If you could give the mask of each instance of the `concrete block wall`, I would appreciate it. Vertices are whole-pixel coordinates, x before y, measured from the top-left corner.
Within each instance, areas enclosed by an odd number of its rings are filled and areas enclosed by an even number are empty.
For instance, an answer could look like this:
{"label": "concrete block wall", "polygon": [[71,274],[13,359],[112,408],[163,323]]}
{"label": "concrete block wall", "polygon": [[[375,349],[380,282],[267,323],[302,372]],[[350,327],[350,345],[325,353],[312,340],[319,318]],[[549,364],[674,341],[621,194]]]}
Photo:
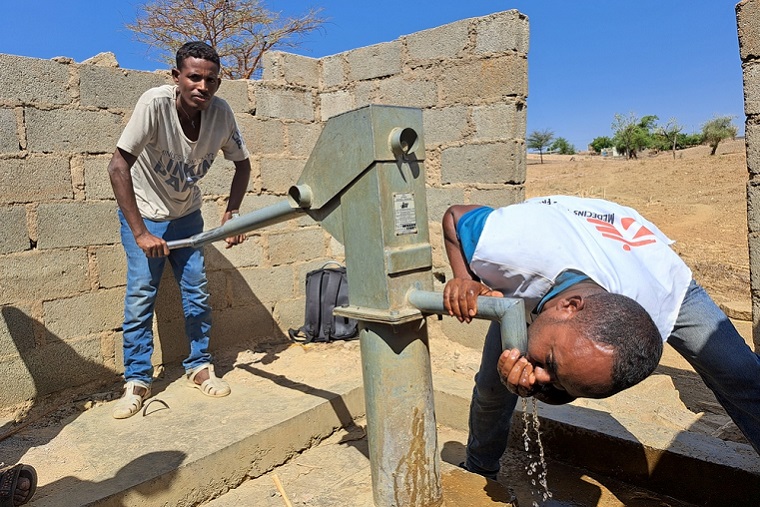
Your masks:
{"label": "concrete block wall", "polygon": [[[0,54],[0,218],[0,373],[8,386],[0,392],[0,410],[95,381],[112,381],[122,372],[121,327],[125,272],[114,201],[106,169],[112,151],[138,97],[148,88],[171,81],[168,72],[141,72],[122,69],[106,58],[78,64],[68,59],[42,60]],[[232,106],[252,156],[252,179],[241,211],[245,213],[278,202],[298,178],[326,120],[332,116],[373,103],[418,107],[423,110],[429,212],[436,275],[441,280],[448,276],[439,223],[446,206],[456,203],[509,204],[524,197],[528,30],[528,18],[513,10],[484,17],[467,19],[383,43],[317,59],[280,52],[266,54],[261,81],[224,81],[218,94]],[[287,329],[302,324],[304,274],[331,259],[343,260],[343,247],[306,216],[251,233],[244,245],[228,250],[217,244],[205,247],[213,310],[212,347],[219,349],[265,343],[287,344]],[[154,364],[176,364],[187,354],[178,290],[168,268],[159,296],[154,327],[157,336]],[[234,168],[220,157],[202,182],[206,228],[219,225]],[[451,336],[466,343],[481,339],[484,326],[451,325],[446,319],[438,325]]]}
{"label": "concrete block wall", "polygon": [[745,131],[746,154],[749,177],[747,187],[748,240],[750,263],[750,276],[753,322],[753,339],[756,351],[760,351],[760,0],[744,0],[736,5],[738,36],[744,80],[745,113],[746,117]]}

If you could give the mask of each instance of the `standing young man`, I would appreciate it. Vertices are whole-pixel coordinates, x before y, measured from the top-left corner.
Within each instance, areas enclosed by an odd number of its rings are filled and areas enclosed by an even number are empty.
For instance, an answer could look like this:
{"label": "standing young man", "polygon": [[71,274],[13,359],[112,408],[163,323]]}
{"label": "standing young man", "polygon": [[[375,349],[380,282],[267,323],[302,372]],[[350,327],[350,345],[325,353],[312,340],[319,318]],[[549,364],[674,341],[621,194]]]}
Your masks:
{"label": "standing young man", "polygon": [[[151,357],[153,350],[152,325],[157,292],[167,258],[180,288],[190,354],[183,363],[189,382],[208,396],[219,397],[230,394],[229,384],[215,376],[211,356],[208,352],[211,322],[211,313],[203,250],[192,248],[168,249],[167,241],[186,238],[203,231],[204,225],[200,210],[202,202],[198,181],[207,173],[219,151],[236,166],[227,207],[221,220],[222,224],[236,215],[247,188],[250,175],[249,153],[239,132],[232,110],[224,100],[214,97],[220,85],[220,59],[215,50],[204,42],[185,43],[176,53],[176,67],[171,71],[174,83],[150,89],[141,96],[127,125],[118,142],[108,168],[110,179],[119,207],[118,214],[121,224],[121,238],[127,257],[127,280],[123,332],[125,392],[113,409],[113,416],[118,419],[130,417],[139,411],[150,392],[153,372]],[[225,239],[229,248],[244,241],[243,235]]]}

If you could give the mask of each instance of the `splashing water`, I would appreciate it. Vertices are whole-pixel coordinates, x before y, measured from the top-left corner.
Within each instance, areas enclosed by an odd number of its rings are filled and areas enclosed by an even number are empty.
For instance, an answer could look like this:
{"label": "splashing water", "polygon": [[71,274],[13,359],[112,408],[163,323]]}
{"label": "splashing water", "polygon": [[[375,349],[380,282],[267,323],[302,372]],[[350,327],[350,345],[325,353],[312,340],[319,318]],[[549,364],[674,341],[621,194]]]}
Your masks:
{"label": "splashing water", "polygon": [[[521,398],[522,402],[523,432],[524,449],[528,455],[529,463],[526,467],[526,472],[531,481],[531,495],[534,497],[540,496],[542,502],[546,502],[552,498],[552,494],[549,490],[547,478],[547,467],[545,459],[543,446],[540,436],[540,426],[538,414],[537,401],[531,397],[532,409],[528,410],[528,398]],[[533,448],[537,448],[538,453],[537,460],[534,459]],[[531,505],[534,507],[539,507],[539,503],[534,500]],[[534,442],[531,433],[535,433],[535,445],[530,445]]]}

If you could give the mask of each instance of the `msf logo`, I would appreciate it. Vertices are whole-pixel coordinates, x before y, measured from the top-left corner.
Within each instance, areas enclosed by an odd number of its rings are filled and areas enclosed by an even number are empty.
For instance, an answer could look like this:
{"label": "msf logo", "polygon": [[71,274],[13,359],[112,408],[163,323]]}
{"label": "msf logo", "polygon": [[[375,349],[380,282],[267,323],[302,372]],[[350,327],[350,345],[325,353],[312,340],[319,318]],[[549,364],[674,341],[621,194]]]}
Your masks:
{"label": "msf logo", "polygon": [[617,229],[614,225],[604,221],[592,218],[586,219],[606,238],[621,242],[624,250],[629,251],[634,247],[638,247],[654,243],[656,243],[657,240],[653,233],[645,227],[641,225],[631,218],[622,218],[621,223],[623,230]]}

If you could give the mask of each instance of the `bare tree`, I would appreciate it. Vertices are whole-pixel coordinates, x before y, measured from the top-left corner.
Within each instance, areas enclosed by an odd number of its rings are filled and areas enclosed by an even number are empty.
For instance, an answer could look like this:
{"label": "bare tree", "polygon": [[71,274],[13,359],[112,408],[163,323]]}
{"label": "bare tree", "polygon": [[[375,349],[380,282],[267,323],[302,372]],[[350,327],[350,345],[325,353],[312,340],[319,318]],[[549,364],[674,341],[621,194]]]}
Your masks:
{"label": "bare tree", "polygon": [[162,56],[161,60],[172,65],[175,52],[183,44],[191,40],[201,40],[216,48],[222,63],[221,76],[230,79],[249,79],[260,66],[262,55],[270,49],[292,48],[299,46],[298,37],[321,27],[325,20],[320,17],[321,9],[311,9],[300,17],[281,19],[280,13],[267,10],[261,0],[154,0],[138,6],[138,15],[134,23],[125,26],[135,34],[136,40],[158,50]]}
{"label": "bare tree", "polygon": [[666,124],[666,125],[658,127],[655,132],[664,138],[672,148],[672,152],[674,160],[676,159],[676,152],[678,136],[684,127],[678,124],[675,118],[671,118]]}

